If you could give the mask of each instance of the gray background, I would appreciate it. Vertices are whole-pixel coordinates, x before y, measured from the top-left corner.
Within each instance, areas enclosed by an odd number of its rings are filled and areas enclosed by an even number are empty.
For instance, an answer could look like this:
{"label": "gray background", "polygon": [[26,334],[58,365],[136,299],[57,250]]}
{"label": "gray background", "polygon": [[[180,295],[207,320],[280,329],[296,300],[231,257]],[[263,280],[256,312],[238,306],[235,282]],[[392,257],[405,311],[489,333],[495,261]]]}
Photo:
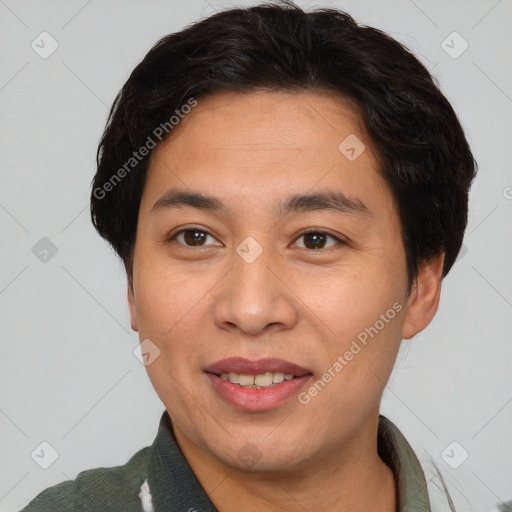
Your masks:
{"label": "gray background", "polygon": [[[139,339],[129,326],[124,271],[111,250],[94,232],[88,213],[89,186],[95,170],[95,151],[111,102],[129,74],[158,38],[233,3],[215,1],[50,1],[0,0],[0,107],[1,111],[0,274],[1,355],[0,360],[0,511],[17,511],[39,492],[88,468],[124,464],[134,452],[153,441],[163,408],[146,375],[145,368],[132,353]],[[397,0],[384,2],[354,1],[298,2],[303,6],[341,6],[360,22],[381,28],[410,47],[434,74],[460,117],[480,168],[471,196],[464,253],[444,282],[439,312],[430,326],[413,340],[404,342],[382,404],[382,412],[395,422],[415,449],[428,475],[433,457],[464,510],[492,510],[498,500],[512,499],[512,340],[512,241],[511,237],[512,185],[510,166],[512,92],[511,37],[512,0],[452,1]],[[55,52],[44,60],[31,46],[32,42],[50,50],[52,42],[39,36],[45,30],[59,44]],[[51,457],[52,450],[39,444],[46,440],[59,455],[47,470],[39,466]],[[47,245],[46,236],[58,250],[54,255],[39,252]],[[455,59],[466,43],[470,46]]]}

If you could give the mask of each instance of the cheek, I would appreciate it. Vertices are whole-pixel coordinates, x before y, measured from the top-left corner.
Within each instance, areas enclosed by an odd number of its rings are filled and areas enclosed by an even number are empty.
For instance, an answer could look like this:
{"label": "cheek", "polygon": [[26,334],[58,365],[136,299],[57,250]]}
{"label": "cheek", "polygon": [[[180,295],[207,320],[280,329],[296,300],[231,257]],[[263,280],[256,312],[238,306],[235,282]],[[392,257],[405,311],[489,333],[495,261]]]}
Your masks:
{"label": "cheek", "polygon": [[167,385],[173,382],[169,374],[181,381],[188,376],[209,337],[204,330],[210,320],[211,303],[209,303],[211,290],[218,279],[205,273],[192,275],[172,269],[147,264],[138,268],[138,279],[135,294],[140,340],[149,339],[158,347],[161,356],[145,369],[153,382],[163,379]]}
{"label": "cheek", "polygon": [[151,275],[147,275],[142,274],[138,285],[135,290],[136,296],[136,305],[139,323],[139,331],[141,336],[155,340],[161,339],[165,332],[171,329],[174,322],[174,317],[177,313],[176,309],[170,305],[170,301],[172,292],[165,283]]}
{"label": "cheek", "polygon": [[178,272],[174,269],[155,265],[147,264],[138,268],[137,283],[135,288],[136,306],[141,330],[148,335],[151,334],[156,337],[160,338],[170,332],[176,326],[187,322],[197,314],[201,307],[201,300],[209,288],[207,280],[190,276],[182,272]]}
{"label": "cheek", "polygon": [[[366,328],[370,327],[391,309],[386,317],[396,318],[400,312],[396,309],[405,309],[402,286],[403,277],[384,270],[380,268],[372,268],[368,265],[358,270],[351,269],[350,273],[341,270],[313,283],[309,280],[303,280],[299,295],[304,298],[304,302],[330,332],[330,337],[336,340],[349,340],[353,339]],[[394,303],[399,303],[399,307],[392,308]],[[395,320],[388,325],[397,324]]]}
{"label": "cheek", "polygon": [[319,402],[327,406],[335,404],[336,414],[343,414],[343,408],[354,408],[354,415],[360,403],[377,403],[392,370],[401,341],[401,332],[405,307],[403,299],[400,276],[370,270],[367,266],[365,272],[345,274],[340,278],[327,280],[322,293],[311,295],[309,305],[326,327],[326,336],[319,347],[322,354],[320,367],[326,380],[330,379],[329,372],[335,375]]}
{"label": "cheek", "polygon": [[[201,338],[197,328],[204,320],[204,311],[201,311],[201,295],[190,280],[172,275],[164,275],[158,272],[153,273],[149,269],[139,274],[140,279],[137,291],[137,308],[139,324],[139,335],[141,340],[148,339],[158,347],[159,356],[145,368],[155,389],[164,403],[176,405],[180,400],[183,383],[187,381],[195,360]],[[170,390],[174,390],[169,396]],[[173,399],[172,394],[176,395]]]}

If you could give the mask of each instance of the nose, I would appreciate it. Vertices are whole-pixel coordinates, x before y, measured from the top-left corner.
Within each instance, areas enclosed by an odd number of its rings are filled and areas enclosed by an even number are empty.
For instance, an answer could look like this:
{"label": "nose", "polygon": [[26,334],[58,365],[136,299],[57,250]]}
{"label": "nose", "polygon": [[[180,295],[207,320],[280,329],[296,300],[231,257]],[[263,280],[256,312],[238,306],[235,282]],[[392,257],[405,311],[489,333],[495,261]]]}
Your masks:
{"label": "nose", "polygon": [[213,309],[214,321],[219,328],[231,330],[239,330],[247,334],[256,335],[272,331],[291,329],[296,324],[298,317],[297,298],[293,292],[287,285],[289,278],[282,262],[272,257],[271,249],[266,249],[253,261],[249,262],[234,251],[233,258],[233,266],[218,286]]}

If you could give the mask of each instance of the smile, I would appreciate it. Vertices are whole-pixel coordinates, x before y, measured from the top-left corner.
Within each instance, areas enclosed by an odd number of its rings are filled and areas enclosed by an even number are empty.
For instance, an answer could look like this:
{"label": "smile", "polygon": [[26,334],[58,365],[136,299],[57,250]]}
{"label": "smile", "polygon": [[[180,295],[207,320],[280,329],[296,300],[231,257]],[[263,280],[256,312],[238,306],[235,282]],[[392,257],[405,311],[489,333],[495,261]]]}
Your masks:
{"label": "smile", "polygon": [[228,381],[233,384],[236,384],[242,387],[259,389],[273,386],[281,383],[286,380],[291,380],[296,377],[292,374],[287,374],[280,372],[267,372],[259,374],[255,376],[253,375],[240,374],[233,372],[228,373],[221,373],[220,377],[224,380]]}
{"label": "smile", "polygon": [[275,409],[283,405],[303,389],[313,376],[310,371],[286,360],[269,358],[253,361],[238,357],[221,360],[204,369],[216,395],[230,406],[240,410],[256,412]]}

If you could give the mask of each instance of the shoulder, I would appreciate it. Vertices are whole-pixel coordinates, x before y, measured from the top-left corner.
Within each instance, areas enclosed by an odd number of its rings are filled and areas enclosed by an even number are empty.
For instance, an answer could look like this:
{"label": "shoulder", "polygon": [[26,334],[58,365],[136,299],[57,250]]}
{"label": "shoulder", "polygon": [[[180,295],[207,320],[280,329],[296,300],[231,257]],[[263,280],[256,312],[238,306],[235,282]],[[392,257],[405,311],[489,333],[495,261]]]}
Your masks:
{"label": "shoulder", "polygon": [[107,468],[103,467],[83,471],[78,474],[75,480],[65,481],[44,490],[33,499],[21,512],[62,512],[66,511],[87,512],[115,512],[119,511],[128,512],[141,510],[141,504],[138,495],[146,473],[150,447],[145,447],[133,455],[125,465]]}

